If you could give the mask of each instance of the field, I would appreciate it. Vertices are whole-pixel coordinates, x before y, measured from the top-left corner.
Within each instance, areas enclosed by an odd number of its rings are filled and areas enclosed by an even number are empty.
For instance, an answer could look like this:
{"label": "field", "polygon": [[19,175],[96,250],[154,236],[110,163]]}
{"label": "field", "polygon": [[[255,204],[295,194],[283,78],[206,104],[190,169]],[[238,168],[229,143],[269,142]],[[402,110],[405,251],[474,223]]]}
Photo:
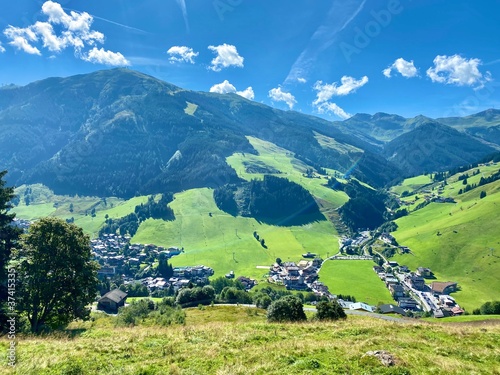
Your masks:
{"label": "field", "polygon": [[[393,234],[400,245],[408,246],[413,253],[409,255],[396,255],[395,260],[414,269],[419,266],[431,268],[438,281],[456,281],[462,289],[453,295],[461,305],[470,311],[487,301],[499,298],[500,282],[500,233],[498,226],[500,199],[500,180],[480,187],[460,195],[456,193],[465,186],[455,177],[448,179],[448,183],[442,195],[453,197],[457,203],[432,203],[425,207],[397,220],[398,228]],[[499,169],[498,165],[479,169],[486,176]],[[468,178],[470,184],[479,182],[481,174]],[[483,199],[479,198],[480,191],[485,191],[488,195]]]}
{"label": "field", "polygon": [[[0,374],[46,375],[53,374],[100,374],[119,375],[146,374],[150,375],[173,374],[321,374],[498,374],[500,370],[500,326],[491,324],[478,326],[466,324],[457,325],[421,323],[401,324],[361,317],[350,316],[344,321],[330,323],[309,321],[301,324],[270,324],[265,322],[265,311],[245,308],[244,307],[211,307],[187,309],[186,326],[139,326],[127,328],[114,327],[111,318],[100,317],[94,322],[74,324],[68,333],[51,334],[41,337],[20,337],[17,348],[17,367],[15,371],[4,365],[0,368]],[[396,365],[385,368],[375,357],[365,356],[366,351],[384,350],[392,354]],[[6,353],[8,342],[4,338],[0,342],[0,351]]]}
{"label": "field", "polygon": [[381,303],[391,303],[393,300],[388,290],[373,270],[374,262],[357,260],[350,261],[346,260],[338,260],[336,261],[328,261],[323,264],[320,273],[320,281],[329,287],[329,291],[334,294],[345,294],[354,296],[358,302],[364,302],[373,305],[377,305]]}
{"label": "field", "polygon": [[[301,254],[308,251],[317,253],[325,257],[327,252],[334,253],[338,252],[338,242],[333,225],[325,220],[301,226],[286,227],[263,224],[252,218],[234,217],[218,209],[213,199],[213,190],[205,188],[190,190],[177,194],[170,206],[175,211],[176,221],[167,221],[149,219],[142,223],[137,234],[132,238],[132,242],[145,243],[154,243],[158,245],[184,247],[185,252],[171,259],[173,266],[201,264],[212,267],[218,276],[222,276],[232,270],[239,276],[244,275],[248,277],[261,278],[267,271],[255,267],[260,266],[271,266],[278,256],[284,261],[297,261],[301,259]],[[263,248],[253,236],[254,230],[264,239],[268,249]]]}

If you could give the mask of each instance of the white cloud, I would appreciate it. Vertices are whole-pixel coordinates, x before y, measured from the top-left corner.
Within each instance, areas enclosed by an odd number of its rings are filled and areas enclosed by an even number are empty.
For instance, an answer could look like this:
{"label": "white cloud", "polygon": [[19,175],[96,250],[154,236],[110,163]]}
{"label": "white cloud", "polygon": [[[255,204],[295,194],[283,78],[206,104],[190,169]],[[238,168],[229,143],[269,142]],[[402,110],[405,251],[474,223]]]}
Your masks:
{"label": "white cloud", "polygon": [[188,18],[187,10],[185,0],[177,0],[177,2],[182,11],[184,22],[185,22],[186,30],[188,33],[190,32]]}
{"label": "white cloud", "polygon": [[1,41],[0,44],[0,53],[1,53],[5,52],[5,48],[3,47]]}
{"label": "white cloud", "polygon": [[211,62],[209,69],[218,72],[225,68],[232,66],[243,67],[244,58],[239,55],[235,46],[233,45],[229,45],[224,43],[224,44],[217,46],[209,46],[208,49],[212,51],[217,55]]}
{"label": "white cloud", "polygon": [[231,84],[228,80],[226,80],[221,83],[213,86],[212,86],[209,91],[212,92],[222,94],[229,93],[233,93],[237,92],[235,86]]}
{"label": "white cloud", "polygon": [[460,86],[476,86],[475,89],[479,89],[483,87],[486,82],[491,80],[491,76],[490,71],[483,75],[477,67],[482,64],[481,60],[476,58],[467,59],[457,55],[450,56],[442,55],[438,55],[434,60],[434,66],[429,68],[426,72],[428,77],[434,82],[436,82]]}
{"label": "white cloud", "polygon": [[167,52],[170,56],[169,60],[171,63],[180,62],[187,62],[193,64],[194,64],[194,58],[198,56],[199,54],[198,52],[194,52],[194,50],[193,49],[186,46],[172,46]]}
{"label": "white cloud", "polygon": [[34,46],[29,43],[34,42],[38,40],[37,35],[29,28],[20,28],[9,25],[4,31],[4,35],[11,40],[9,44],[15,47],[19,50],[21,50],[29,54],[41,55],[40,50]]}
{"label": "white cloud", "polygon": [[321,81],[317,81],[312,88],[317,91],[317,97],[313,104],[316,105],[326,102],[334,96],[342,96],[347,95],[355,92],[359,88],[365,85],[368,81],[368,77],[364,76],[359,80],[349,76],[343,76],[341,79],[341,84],[342,85],[338,86],[337,82],[330,84],[325,84]]}
{"label": "white cloud", "polygon": [[397,58],[394,63],[387,68],[383,70],[383,74],[389,79],[393,70],[395,70],[405,77],[408,78],[414,77],[418,75],[417,69],[414,65],[413,60],[409,62],[401,58]]}
{"label": "white cloud", "polygon": [[254,100],[255,96],[254,92],[252,87],[251,86],[242,91],[238,91],[235,93],[249,100]]}
{"label": "white cloud", "polygon": [[277,87],[279,88],[274,88],[269,91],[268,95],[271,99],[273,101],[277,102],[282,101],[286,103],[289,107],[291,110],[293,107],[297,102],[294,96],[290,93],[289,93],[282,91],[281,87]]}
{"label": "white cloud", "polygon": [[117,66],[127,66],[131,64],[121,53],[117,53],[110,51],[102,49],[104,48],[99,49],[95,47],[87,53],[82,56],[82,59],[89,62],[102,64],[106,65]]}
{"label": "white cloud", "polygon": [[352,117],[352,115],[346,112],[340,107],[335,103],[331,102],[325,102],[321,104],[317,107],[317,112],[321,114],[326,113],[332,113],[337,116],[343,119],[346,119]]}
{"label": "white cloud", "polygon": [[255,96],[254,92],[252,87],[248,87],[248,88],[242,91],[237,91],[234,85],[231,84],[228,80],[224,80],[222,83],[218,84],[212,86],[209,91],[212,92],[222,94],[231,93],[235,93],[249,100],[253,100]]}
{"label": "white cloud", "polygon": [[[95,63],[102,63],[108,65],[115,65],[122,66],[130,64],[121,53],[117,52],[107,51],[102,48],[98,49],[95,44],[104,44],[104,34],[98,31],[92,30],[93,17],[89,13],[71,11],[67,14],[60,4],[49,0],[43,3],[42,8],[42,13],[48,18],[47,22],[38,21],[32,25],[25,28],[20,28],[9,25],[3,32],[6,37],[10,39],[9,44],[27,53],[32,54],[41,55],[41,50],[32,44],[41,41],[44,48],[51,52],[59,53],[69,47],[73,47],[75,55],[83,60]],[[86,47],[94,47],[86,53],[82,50]]]}
{"label": "white cloud", "polygon": [[297,80],[299,83],[306,83],[307,81],[306,79],[302,77],[298,77]]}

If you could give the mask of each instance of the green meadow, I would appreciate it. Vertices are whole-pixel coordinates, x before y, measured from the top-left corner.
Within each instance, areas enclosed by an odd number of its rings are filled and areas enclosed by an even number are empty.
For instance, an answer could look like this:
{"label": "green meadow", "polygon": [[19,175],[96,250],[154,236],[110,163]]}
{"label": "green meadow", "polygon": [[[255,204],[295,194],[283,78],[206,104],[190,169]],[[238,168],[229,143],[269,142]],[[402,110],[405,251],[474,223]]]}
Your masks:
{"label": "green meadow", "polygon": [[[246,217],[234,217],[218,209],[213,199],[213,190],[206,188],[189,190],[175,195],[175,200],[169,205],[175,212],[176,220],[168,221],[149,219],[142,223],[136,235],[132,238],[132,242],[143,243],[154,243],[158,245],[184,247],[185,252],[171,259],[173,266],[201,264],[212,267],[218,277],[233,270],[237,276],[243,275],[256,278],[260,278],[268,271],[257,266],[271,266],[278,256],[285,261],[297,261],[301,259],[301,254],[308,251],[317,253],[325,257],[328,251],[332,254],[338,252],[338,242],[333,225],[328,221],[317,221],[306,225],[286,227],[268,225]],[[264,239],[268,249],[263,248],[253,236],[254,230]]]}
{"label": "green meadow", "polygon": [[[413,253],[409,255],[396,255],[395,260],[414,269],[420,266],[431,268],[438,281],[456,281],[462,289],[453,295],[461,305],[470,311],[488,300],[498,299],[500,287],[500,232],[498,228],[498,217],[500,205],[500,181],[481,186],[461,195],[456,194],[464,185],[454,175],[449,181],[442,195],[453,197],[457,203],[432,203],[425,207],[397,220],[398,229],[393,234],[400,245],[408,246]],[[498,169],[498,165],[492,168],[480,168],[486,177]],[[479,182],[481,174],[467,179],[470,184]],[[488,195],[481,200],[479,196],[481,191],[485,191]]]}
{"label": "green meadow", "polygon": [[[5,365],[0,366],[0,374],[46,375],[61,374],[154,375],[171,374],[175,375],[216,374],[246,375],[251,374],[376,374],[386,375],[407,374],[498,374],[500,370],[500,326],[489,323],[478,325],[467,323],[457,325],[421,322],[410,323],[395,323],[365,317],[349,316],[345,321],[327,322],[310,321],[297,324],[266,323],[264,310],[232,306],[209,307],[186,309],[186,324],[181,326],[149,326],[145,324],[131,327],[114,326],[114,316],[96,316],[93,322],[73,323],[66,332],[58,332],[41,336],[19,336],[16,354],[17,360],[16,369]],[[376,358],[365,353],[384,349],[394,357],[394,366],[386,367]],[[8,340],[0,339],[0,350],[5,354],[9,344]]]}
{"label": "green meadow", "polygon": [[389,303],[393,302],[392,296],[386,287],[384,283],[373,270],[374,262],[370,261],[356,260],[331,260],[324,263],[319,274],[321,283],[322,282],[329,287],[329,291],[334,294],[341,294],[354,296],[358,302],[364,302],[375,306],[381,303]]}

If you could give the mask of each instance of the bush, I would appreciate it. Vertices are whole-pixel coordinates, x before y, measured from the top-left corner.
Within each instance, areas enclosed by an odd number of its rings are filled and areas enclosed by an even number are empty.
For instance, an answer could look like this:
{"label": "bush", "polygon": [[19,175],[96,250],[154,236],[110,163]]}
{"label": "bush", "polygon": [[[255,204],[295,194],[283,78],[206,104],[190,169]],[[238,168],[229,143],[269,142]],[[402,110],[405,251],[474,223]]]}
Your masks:
{"label": "bush", "polygon": [[306,316],[303,309],[303,305],[299,298],[292,296],[286,296],[271,303],[267,310],[267,320],[270,322],[292,322],[303,321],[307,320]]}
{"label": "bush", "polygon": [[346,314],[342,308],[337,301],[321,301],[316,305],[317,311],[315,317],[319,320],[331,320],[346,319]]}

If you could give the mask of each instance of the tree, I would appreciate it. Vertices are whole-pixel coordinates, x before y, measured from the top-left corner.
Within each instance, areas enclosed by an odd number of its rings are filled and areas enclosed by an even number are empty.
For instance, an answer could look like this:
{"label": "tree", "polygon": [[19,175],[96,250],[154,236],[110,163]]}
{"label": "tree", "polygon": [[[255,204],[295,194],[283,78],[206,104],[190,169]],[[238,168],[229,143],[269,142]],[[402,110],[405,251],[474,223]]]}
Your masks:
{"label": "tree", "polygon": [[269,306],[267,310],[267,320],[270,322],[284,322],[289,321],[291,322],[304,321],[307,319],[303,309],[303,305],[299,298],[289,295],[273,302]]}
{"label": "tree", "polygon": [[69,212],[73,213],[74,209],[73,203],[70,203],[69,208]]}
{"label": "tree", "polygon": [[0,331],[4,331],[7,326],[7,305],[3,302],[8,300],[7,277],[7,265],[10,258],[12,248],[14,247],[21,232],[18,228],[11,226],[11,224],[16,214],[9,214],[8,211],[11,207],[10,201],[14,198],[14,190],[10,187],[5,187],[5,182],[3,178],[7,172],[5,171],[0,171],[0,302]]}
{"label": "tree", "polygon": [[98,283],[97,274],[98,264],[91,260],[90,241],[88,236],[84,234],[81,228],[60,219],[47,217],[40,220],[30,227],[28,234],[22,236],[21,247],[18,254],[18,275],[17,306],[20,313],[26,314],[31,327],[31,332],[37,333],[46,327],[51,328],[61,327],[76,319],[89,319],[90,310],[87,306],[92,302],[96,296]]}
{"label": "tree", "polygon": [[316,318],[320,320],[332,320],[345,319],[346,315],[344,311],[337,301],[320,301],[316,306],[317,309]]}
{"label": "tree", "polygon": [[485,198],[487,194],[486,191],[481,191],[480,194],[480,199],[481,199]]}

